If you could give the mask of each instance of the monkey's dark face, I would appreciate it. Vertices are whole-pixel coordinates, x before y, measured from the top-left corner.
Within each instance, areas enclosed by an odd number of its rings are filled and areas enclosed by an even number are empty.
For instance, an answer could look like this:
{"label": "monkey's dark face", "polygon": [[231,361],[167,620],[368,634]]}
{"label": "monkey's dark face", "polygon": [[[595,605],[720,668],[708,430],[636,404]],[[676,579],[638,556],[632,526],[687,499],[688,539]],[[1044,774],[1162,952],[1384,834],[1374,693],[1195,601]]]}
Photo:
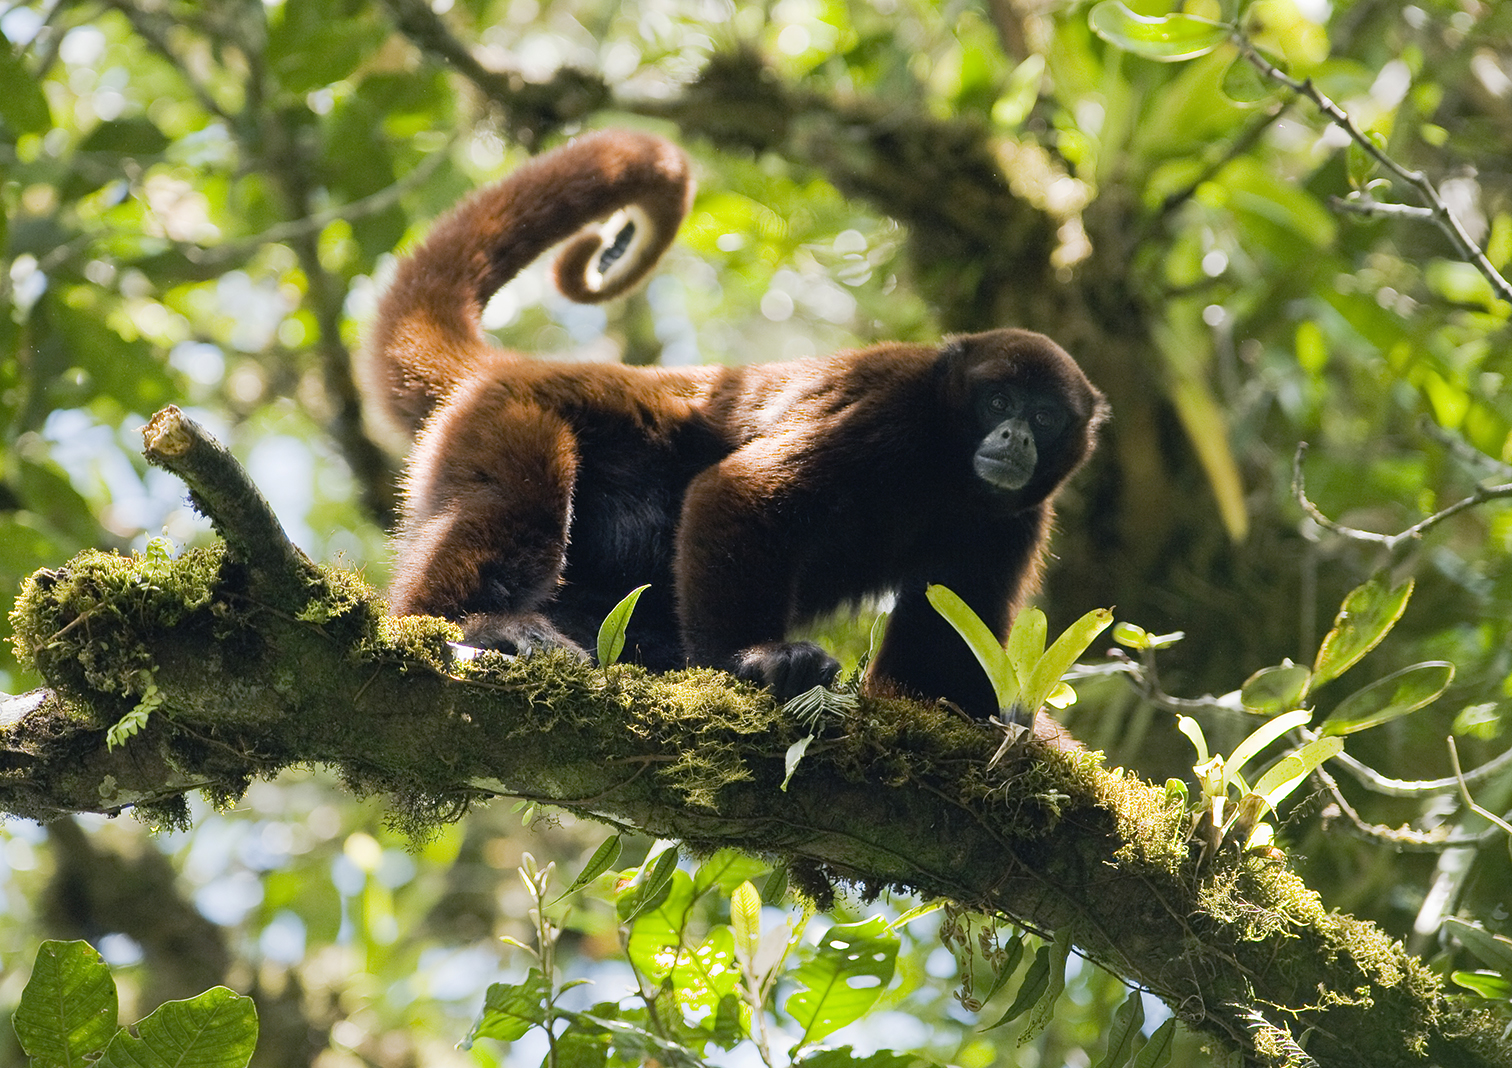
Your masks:
{"label": "monkey's dark face", "polygon": [[1027,388],[1010,382],[996,382],[979,389],[973,405],[979,426],[988,428],[973,456],[973,467],[979,478],[1000,489],[1018,492],[1031,482],[1042,458],[1054,456],[1057,445],[1072,421],[1072,414],[1058,395],[1041,389]]}
{"label": "monkey's dark face", "polygon": [[1049,496],[1090,455],[1096,429],[1107,411],[1101,396],[1067,353],[1047,337],[1028,331],[1007,329],[953,338],[941,348],[946,407],[958,421],[960,446],[970,449],[971,471],[989,491],[1023,508]]}

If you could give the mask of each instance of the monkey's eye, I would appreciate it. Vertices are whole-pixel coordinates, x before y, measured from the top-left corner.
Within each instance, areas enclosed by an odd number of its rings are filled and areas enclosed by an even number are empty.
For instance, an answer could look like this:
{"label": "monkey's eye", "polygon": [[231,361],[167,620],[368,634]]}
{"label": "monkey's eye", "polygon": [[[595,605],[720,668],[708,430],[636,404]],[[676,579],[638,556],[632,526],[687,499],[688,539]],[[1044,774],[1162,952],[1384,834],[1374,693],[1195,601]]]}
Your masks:
{"label": "monkey's eye", "polygon": [[1032,420],[1035,426],[1041,429],[1050,430],[1054,429],[1058,424],[1056,413],[1049,409],[1038,409],[1032,415]]}
{"label": "monkey's eye", "polygon": [[996,414],[1001,414],[1007,411],[1009,404],[1007,397],[1002,394],[993,394],[989,400],[989,407],[992,412]]}

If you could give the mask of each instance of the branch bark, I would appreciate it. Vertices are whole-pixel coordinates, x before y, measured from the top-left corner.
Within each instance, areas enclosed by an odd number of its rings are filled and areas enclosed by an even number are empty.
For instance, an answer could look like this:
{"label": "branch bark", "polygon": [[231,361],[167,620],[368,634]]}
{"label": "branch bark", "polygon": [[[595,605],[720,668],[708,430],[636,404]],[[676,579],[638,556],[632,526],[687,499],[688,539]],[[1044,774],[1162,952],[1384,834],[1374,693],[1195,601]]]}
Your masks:
{"label": "branch bark", "polygon": [[[708,669],[652,676],[630,665],[602,670],[550,655],[515,661],[489,652],[466,662],[451,655],[455,628],[439,619],[386,617],[380,600],[348,573],[315,568],[292,547],[232,458],[172,409],[149,427],[149,459],[181,473],[226,540],[224,546],[171,559],[88,553],[28,581],[16,616],[18,640],[51,689],[9,701],[0,729],[0,810],[35,819],[143,805],[163,817],[182,820],[181,793],[197,786],[225,798],[293,763],[330,763],[356,791],[388,793],[403,822],[416,832],[499,793],[527,797],[703,848],[728,845],[790,860],[808,891],[822,894],[832,879],[936,895],[1046,931],[1070,926],[1084,954],[1162,997],[1187,1022],[1257,1064],[1283,1064],[1299,1042],[1320,1066],[1508,1065],[1512,1055],[1491,1014],[1455,1005],[1435,975],[1369,923],[1329,911],[1278,859],[1225,855],[1199,873],[1185,845],[1185,816],[1163,790],[1102,766],[1098,755],[1022,750],[990,770],[997,732],[935,708],[904,702],[862,702],[858,712],[823,723],[786,791],[781,789],[786,748],[807,732],[760,693]],[[146,725],[122,747],[107,749],[107,728],[147,704]]]}

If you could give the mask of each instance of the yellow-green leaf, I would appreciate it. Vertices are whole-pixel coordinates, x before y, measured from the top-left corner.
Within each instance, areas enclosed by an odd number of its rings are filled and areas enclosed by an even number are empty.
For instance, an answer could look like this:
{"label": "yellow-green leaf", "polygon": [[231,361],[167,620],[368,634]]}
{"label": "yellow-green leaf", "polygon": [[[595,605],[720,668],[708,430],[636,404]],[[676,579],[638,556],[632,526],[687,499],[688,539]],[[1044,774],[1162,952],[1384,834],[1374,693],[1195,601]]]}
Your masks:
{"label": "yellow-green leaf", "polygon": [[1326,735],[1343,735],[1370,728],[1411,713],[1433,702],[1447,689],[1454,677],[1454,665],[1443,661],[1430,661],[1409,666],[1391,674],[1351,694],[1338,704],[1319,727],[1319,733]]}
{"label": "yellow-green leaf", "polygon": [[1377,575],[1354,589],[1346,597],[1336,617],[1333,627],[1323,640],[1317,654],[1313,671],[1313,688],[1340,675],[1379,643],[1395,624],[1405,610],[1414,585],[1411,579],[1395,587],[1389,587],[1383,575]]}

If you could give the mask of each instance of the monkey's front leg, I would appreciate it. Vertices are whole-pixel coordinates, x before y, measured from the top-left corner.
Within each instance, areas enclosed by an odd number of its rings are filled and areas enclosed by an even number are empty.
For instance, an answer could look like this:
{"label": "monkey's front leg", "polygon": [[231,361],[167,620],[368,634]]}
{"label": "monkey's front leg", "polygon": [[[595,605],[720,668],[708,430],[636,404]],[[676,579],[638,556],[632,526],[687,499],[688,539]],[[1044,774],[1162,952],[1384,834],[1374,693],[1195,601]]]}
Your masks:
{"label": "monkey's front leg", "polygon": [[815,686],[831,686],[840,664],[816,643],[784,641],[795,615],[801,540],[795,534],[794,514],[802,507],[783,493],[779,480],[753,444],[700,474],[689,487],[679,526],[674,569],[677,582],[678,613],[689,661],[718,667],[770,689],[783,702]]}
{"label": "monkey's front leg", "polygon": [[460,622],[469,643],[521,654],[559,646],[586,655],[550,621],[545,610],[559,584],[564,565],[578,453],[572,429],[558,415],[521,400],[496,379],[476,379],[461,386],[429,420],[416,443],[407,474],[404,513],[390,598],[394,613],[433,614]]}

